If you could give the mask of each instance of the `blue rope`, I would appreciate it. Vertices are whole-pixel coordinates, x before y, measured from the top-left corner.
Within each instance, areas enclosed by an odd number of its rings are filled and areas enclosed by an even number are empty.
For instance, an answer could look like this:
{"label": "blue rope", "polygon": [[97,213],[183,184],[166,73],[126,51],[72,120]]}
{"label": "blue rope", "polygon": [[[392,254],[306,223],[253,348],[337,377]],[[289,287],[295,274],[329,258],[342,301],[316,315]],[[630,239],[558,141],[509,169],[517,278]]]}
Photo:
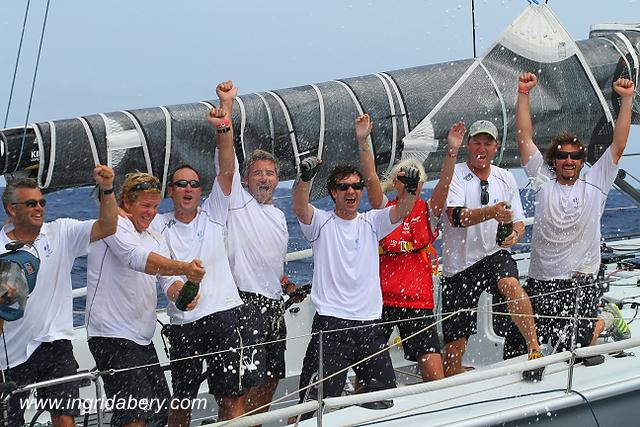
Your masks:
{"label": "blue rope", "polygon": [[19,64],[24,37],[25,31],[30,5],[30,0],[28,0],[26,6],[21,35],[18,49],[14,71],[8,102],[3,128],[7,127],[9,113],[16,81],[18,68]]}
{"label": "blue rope", "polygon": [[50,0],[47,0],[47,3],[44,16],[39,45],[32,83],[30,95],[27,112],[25,120],[24,128],[18,160],[16,163],[16,166],[13,172],[15,173],[18,170],[23,154],[27,131],[27,127],[29,119],[30,111],[32,104],[33,97],[37,75],[42,49],[50,4]]}

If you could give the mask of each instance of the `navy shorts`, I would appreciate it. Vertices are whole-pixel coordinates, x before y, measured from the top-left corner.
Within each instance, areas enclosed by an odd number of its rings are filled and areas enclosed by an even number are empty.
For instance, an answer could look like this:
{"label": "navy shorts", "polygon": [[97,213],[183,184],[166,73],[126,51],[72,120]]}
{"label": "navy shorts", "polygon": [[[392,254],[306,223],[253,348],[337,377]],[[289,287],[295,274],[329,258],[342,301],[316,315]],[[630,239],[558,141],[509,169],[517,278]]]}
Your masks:
{"label": "navy shorts", "polygon": [[[267,378],[285,378],[285,356],[287,331],[284,316],[284,304],[282,300],[274,300],[258,294],[245,292],[239,292],[244,302],[240,323],[241,333],[244,347],[252,346],[244,351],[243,360],[244,370],[242,385],[247,388],[263,384]],[[263,343],[277,341],[269,344]]]}
{"label": "navy shorts", "polygon": [[[306,387],[318,369],[319,341],[319,331],[339,330],[335,332],[323,332],[323,376],[327,377],[357,362],[386,347],[383,328],[375,321],[362,321],[350,320],[316,314],[313,321],[312,330],[313,335],[306,351],[300,378],[300,388]],[[396,380],[389,353],[386,351],[352,368],[359,379],[363,381],[364,385],[376,389],[396,388]],[[323,391],[324,397],[333,397],[341,395],[346,381],[347,371],[345,371],[325,381],[323,385]],[[304,399],[305,391],[300,391],[300,402]]]}
{"label": "navy shorts", "polygon": [[[57,341],[41,343],[31,355],[27,361],[7,371],[7,380],[16,382],[17,386],[22,386],[37,382],[73,375],[77,373],[78,365],[74,357],[71,341],[67,340],[57,340]],[[44,402],[51,401],[46,399],[56,399],[61,405],[56,408],[45,408],[54,416],[66,415],[75,417],[80,415],[79,394],[79,382],[73,382],[48,387],[38,390],[36,399]],[[20,401],[29,399],[29,392],[13,395],[9,401],[9,419],[8,425],[19,426],[23,424],[25,408],[21,408]],[[4,416],[0,412],[0,420]]]}
{"label": "navy shorts", "polygon": [[[443,277],[442,284],[442,310],[443,318],[448,314],[461,309],[473,309],[477,308],[480,296],[484,291],[494,294],[500,294],[497,285],[499,280],[506,277],[512,277],[517,280],[519,276],[516,262],[507,250],[501,250],[482,259],[466,269],[450,277]],[[443,321],[443,328],[444,342],[449,343],[461,338],[467,338],[477,332],[477,312],[462,312]]]}
{"label": "navy shorts", "polygon": [[[598,317],[598,308],[603,292],[603,288],[592,280],[586,279],[576,279],[541,281],[529,278],[524,287],[528,294],[532,305],[533,311],[536,316],[535,320],[538,339],[541,343],[550,344],[554,347],[558,344],[558,352],[571,348],[571,328],[572,320],[566,317],[574,317],[577,291],[579,286],[581,293],[578,310],[579,317],[587,318],[578,321],[577,338],[576,343],[578,347],[585,347],[589,345],[593,336],[595,325],[595,320],[590,320]],[[512,323],[505,338],[504,353],[504,358],[509,358],[528,353],[524,339],[520,334],[516,326]],[[564,318],[549,318],[545,316],[560,317]],[[564,335],[564,339],[560,338]]]}
{"label": "navy shorts", "polygon": [[[111,369],[119,370],[138,366],[153,365],[144,368],[127,370],[113,375],[102,375],[106,397],[113,400],[115,406],[111,422],[111,426],[118,426],[130,423],[136,420],[145,420],[149,426],[157,427],[165,426],[167,422],[170,393],[163,369],[159,364],[157,354],[153,343],[146,345],[140,345],[127,339],[102,337],[93,337],[88,340],[89,347],[99,370],[104,371]],[[151,407],[140,405],[132,405],[128,407],[118,407],[117,402],[161,402],[165,404],[161,407]]]}
{"label": "navy shorts", "polygon": [[[209,315],[190,323],[182,325],[171,325],[169,331],[169,337],[171,345],[171,359],[188,358],[177,362],[171,362],[173,398],[196,398],[202,380],[207,379],[210,393],[217,397],[241,396],[243,392],[241,384],[240,353],[239,349],[241,341],[238,323],[241,308],[238,307]],[[206,359],[207,370],[203,374],[203,363]],[[191,358],[197,355],[207,355],[201,357]]]}
{"label": "navy shorts", "polygon": [[420,332],[418,335],[402,342],[405,360],[417,361],[419,357],[429,353],[440,353],[440,345],[435,324],[435,318],[431,309],[417,309],[383,306],[382,322],[397,322],[382,325],[385,333],[385,341],[387,343],[393,331],[394,325],[398,327],[400,337],[404,338]]}

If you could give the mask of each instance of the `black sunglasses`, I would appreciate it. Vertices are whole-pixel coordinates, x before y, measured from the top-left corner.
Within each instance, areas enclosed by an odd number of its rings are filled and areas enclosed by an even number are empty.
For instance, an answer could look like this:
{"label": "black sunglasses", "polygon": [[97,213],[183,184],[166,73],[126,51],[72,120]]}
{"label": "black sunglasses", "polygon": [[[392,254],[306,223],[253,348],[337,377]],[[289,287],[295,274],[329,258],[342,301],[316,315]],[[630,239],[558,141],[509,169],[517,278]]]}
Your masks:
{"label": "black sunglasses", "polygon": [[480,180],[481,196],[481,205],[485,205],[489,204],[489,197],[488,188],[489,184],[487,180]]}
{"label": "black sunglasses", "polygon": [[148,182],[142,182],[135,185],[128,191],[132,192],[143,191],[153,189],[161,190],[161,184],[158,182],[150,181],[146,181]]}
{"label": "black sunglasses", "polygon": [[193,179],[191,180],[181,179],[175,181],[170,184],[170,186],[173,186],[181,188],[186,188],[188,184],[189,185],[193,188],[200,188],[201,184],[199,180]]}
{"label": "black sunglasses", "polygon": [[573,151],[569,152],[565,151],[560,151],[556,152],[555,157],[558,160],[565,160],[570,157],[573,160],[582,160],[584,157],[584,152],[582,151]]}
{"label": "black sunglasses", "polygon": [[10,204],[14,206],[17,205],[23,204],[28,208],[34,208],[39,204],[43,209],[46,205],[46,200],[44,199],[37,200],[33,199],[30,199],[23,202],[13,202]]}
{"label": "black sunglasses", "polygon": [[360,182],[352,183],[336,183],[336,189],[340,191],[347,191],[350,187],[354,189],[355,190],[361,190],[364,188],[364,184],[365,185],[363,181],[358,181]]}

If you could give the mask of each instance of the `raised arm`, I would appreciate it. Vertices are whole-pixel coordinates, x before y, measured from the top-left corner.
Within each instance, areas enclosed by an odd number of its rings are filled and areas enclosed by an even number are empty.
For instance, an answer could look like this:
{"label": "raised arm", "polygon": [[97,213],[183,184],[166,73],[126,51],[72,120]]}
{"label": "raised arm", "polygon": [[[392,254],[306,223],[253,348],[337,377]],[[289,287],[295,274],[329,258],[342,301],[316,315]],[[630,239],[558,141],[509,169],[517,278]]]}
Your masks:
{"label": "raised arm", "polygon": [[114,234],[117,230],[118,214],[118,208],[113,187],[114,173],[112,169],[103,165],[96,165],[93,171],[93,176],[99,188],[100,194],[100,203],[99,218],[93,225],[91,230],[90,241],[93,242]]}
{"label": "raised arm", "polygon": [[233,130],[229,112],[221,108],[215,108],[210,110],[207,119],[214,127],[216,132],[216,144],[218,151],[219,170],[216,178],[224,194],[228,196],[231,192],[232,181],[235,170],[235,152],[233,144]]}
{"label": "raised arm", "polygon": [[411,211],[417,198],[417,190],[420,180],[420,173],[416,168],[410,167],[402,167],[398,173],[397,178],[404,186],[403,190],[398,192],[398,203],[390,210],[390,219],[392,224],[396,224],[406,217]]}
{"label": "raised arm", "polygon": [[371,207],[375,209],[382,208],[383,196],[384,196],[379,178],[377,174],[370,137],[373,125],[369,115],[363,114],[355,119],[356,136],[359,148],[359,153],[361,168],[367,191],[367,196]]}
{"label": "raised arm", "polygon": [[628,79],[620,78],[613,83],[613,89],[620,97],[620,109],[615,124],[613,136],[613,141],[611,147],[614,163],[618,163],[623,153],[626,146],[630,130],[632,109],[635,92],[634,82]]}
{"label": "raised arm", "polygon": [[524,167],[531,158],[538,150],[533,141],[533,128],[530,111],[529,96],[530,91],[537,85],[537,76],[533,73],[528,72],[523,74],[519,77],[518,90],[518,95],[516,109],[516,136],[521,158],[521,163]]}
{"label": "raised arm", "polygon": [[445,205],[448,192],[454,171],[458,152],[463,140],[466,130],[464,122],[460,121],[453,124],[449,131],[447,139],[448,147],[440,174],[439,180],[430,198],[430,212],[436,217],[440,217],[442,210]]}
{"label": "raised arm", "polygon": [[308,157],[301,162],[300,169],[300,174],[295,183],[293,189],[293,211],[300,222],[307,225],[311,223],[313,216],[313,207],[309,202],[310,182],[317,172],[318,168],[322,163],[322,161],[316,157]]}
{"label": "raised arm", "polygon": [[219,107],[228,113],[229,117],[231,117],[232,113],[233,102],[237,95],[237,87],[234,86],[231,80],[220,83],[216,88],[216,94],[220,102]]}

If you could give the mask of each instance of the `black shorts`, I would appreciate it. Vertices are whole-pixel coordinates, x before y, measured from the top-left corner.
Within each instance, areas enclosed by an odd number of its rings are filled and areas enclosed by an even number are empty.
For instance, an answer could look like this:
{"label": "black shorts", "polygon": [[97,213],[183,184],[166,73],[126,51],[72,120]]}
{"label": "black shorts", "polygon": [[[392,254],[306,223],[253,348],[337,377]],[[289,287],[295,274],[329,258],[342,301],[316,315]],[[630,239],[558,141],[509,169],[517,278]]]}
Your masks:
{"label": "black shorts", "polygon": [[[433,311],[429,309],[415,309],[383,306],[382,322],[390,322],[399,321],[394,325],[398,327],[400,337],[405,338],[419,332],[416,336],[402,342],[405,360],[417,361],[418,357],[430,353],[440,353],[440,347]],[[388,342],[393,330],[394,323],[382,325],[385,335],[385,342]]]}
{"label": "black shorts", "polygon": [[[199,387],[203,379],[207,379],[210,393],[217,397],[241,396],[243,392],[241,384],[240,353],[239,349],[241,341],[238,323],[241,308],[238,307],[209,315],[190,323],[182,325],[171,325],[169,329],[169,337],[171,345],[171,359],[189,358],[176,362],[171,362],[173,397],[183,399],[197,397]],[[208,355],[196,359],[191,357],[198,354]],[[203,363],[206,359],[207,370],[203,374]]]}
{"label": "black shorts", "polygon": [[[484,291],[494,294],[500,294],[497,285],[499,280],[506,277],[512,277],[517,280],[519,276],[516,262],[507,250],[501,250],[482,259],[466,269],[450,277],[443,277],[442,284],[442,309],[443,319],[448,314],[461,309],[477,308],[480,296]],[[443,320],[443,328],[444,342],[449,343],[461,338],[467,338],[477,332],[477,312],[464,312]]]}
{"label": "black shorts", "polygon": [[[106,397],[114,402],[113,414],[111,422],[111,426],[119,426],[141,419],[146,421],[149,426],[165,426],[167,422],[170,393],[163,369],[159,364],[157,354],[153,343],[146,345],[140,345],[127,339],[119,338],[93,337],[88,340],[89,347],[99,370],[103,371],[111,369],[119,370],[138,366],[153,365],[145,368],[127,370],[116,374],[102,376]],[[137,404],[143,402],[155,402],[153,406]],[[164,403],[161,408],[158,402]]]}
{"label": "black shorts", "polygon": [[[263,384],[267,378],[285,378],[285,356],[287,331],[284,316],[284,304],[282,300],[274,300],[258,294],[240,291],[240,295],[244,302],[240,324],[242,338],[244,347],[251,346],[249,349],[245,349],[243,357],[244,370],[242,384],[247,388]],[[278,341],[265,345],[260,344],[272,341]]]}
{"label": "black shorts", "polygon": [[[57,340],[57,341],[41,343],[31,355],[27,361],[6,371],[7,380],[16,382],[17,386],[22,386],[42,381],[73,375],[77,373],[78,365],[74,357],[71,341],[67,340]],[[45,404],[55,398],[60,407],[53,408],[49,407],[45,408],[53,415],[57,416],[66,415],[75,417],[80,415],[79,382],[71,382],[39,389],[35,399]],[[24,423],[24,413],[27,407],[21,407],[21,401],[29,400],[29,392],[12,395],[9,401],[9,420],[8,425],[19,426]],[[3,416],[0,410],[0,421]]]}
{"label": "black shorts", "polygon": [[[313,335],[306,351],[300,378],[300,388],[306,387],[318,369],[319,341],[319,331],[339,330],[336,332],[323,332],[323,376],[327,377],[357,362],[386,347],[383,328],[375,321],[359,321],[343,319],[315,314],[313,322],[312,331]],[[396,380],[389,353],[386,351],[353,368],[359,379],[363,381],[365,385],[377,389],[396,388]],[[324,397],[333,397],[341,395],[346,381],[347,370],[327,380],[323,383],[323,391]],[[305,391],[300,391],[300,402],[304,399]],[[318,392],[312,392],[309,396],[314,396]]]}
{"label": "black shorts", "polygon": [[[571,319],[565,319],[542,317],[538,316],[574,317],[577,290],[580,289],[581,295],[578,311],[578,317],[594,319],[598,317],[598,308],[603,292],[602,287],[590,279],[576,279],[541,281],[529,278],[524,287],[528,294],[531,302],[534,314],[538,339],[540,343],[549,344],[554,348],[559,341],[558,352],[571,348]],[[512,324],[505,339],[504,350],[504,357],[509,358],[528,353],[526,344],[515,325]],[[579,348],[588,346],[592,340],[596,321],[582,318],[578,323],[576,344]],[[562,335],[566,336],[562,340]]]}

